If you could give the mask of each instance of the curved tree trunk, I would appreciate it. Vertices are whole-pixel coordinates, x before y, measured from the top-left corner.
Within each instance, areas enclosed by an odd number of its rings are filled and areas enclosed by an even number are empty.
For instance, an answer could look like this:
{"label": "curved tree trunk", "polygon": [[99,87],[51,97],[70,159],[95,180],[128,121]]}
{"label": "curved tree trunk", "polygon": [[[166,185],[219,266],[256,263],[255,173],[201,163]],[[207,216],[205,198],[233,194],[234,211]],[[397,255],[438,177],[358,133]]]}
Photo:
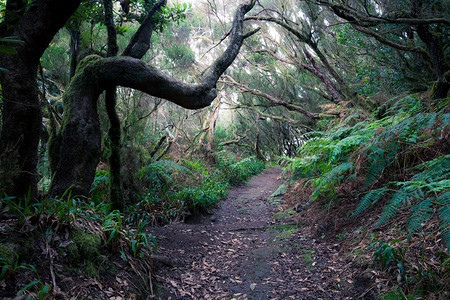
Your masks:
{"label": "curved tree trunk", "polygon": [[78,72],[74,77],[63,99],[66,110],[64,117],[62,131],[63,136],[57,172],[54,177],[49,193],[52,196],[62,195],[67,189],[71,188],[72,195],[88,195],[91,184],[95,175],[95,169],[99,161],[101,141],[100,123],[97,111],[97,100],[101,93],[112,86],[123,86],[133,88],[154,96],[166,99],[185,108],[196,109],[208,106],[216,97],[217,93],[215,87],[219,78],[235,59],[244,40],[250,34],[243,34],[243,22],[245,14],[254,6],[255,0],[248,4],[240,5],[234,17],[230,44],[225,51],[211,66],[200,84],[196,85],[190,85],[176,80],[137,59],[129,57],[122,57],[102,58],[98,56],[89,56],[79,63]]}

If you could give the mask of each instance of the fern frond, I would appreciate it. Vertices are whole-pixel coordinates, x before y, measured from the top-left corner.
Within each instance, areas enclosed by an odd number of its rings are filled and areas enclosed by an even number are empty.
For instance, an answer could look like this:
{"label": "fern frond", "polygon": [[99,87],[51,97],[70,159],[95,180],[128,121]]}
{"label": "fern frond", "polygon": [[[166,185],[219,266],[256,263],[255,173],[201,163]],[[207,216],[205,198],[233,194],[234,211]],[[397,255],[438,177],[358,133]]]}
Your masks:
{"label": "fern frond", "polygon": [[436,200],[437,205],[441,206],[441,207],[438,211],[439,215],[439,219],[440,227],[442,231],[442,235],[446,243],[447,247],[447,248],[450,252],[450,191],[447,191],[438,197]]}
{"label": "fern frond", "polygon": [[390,114],[397,114],[402,113],[410,115],[419,113],[421,111],[425,109],[425,106],[422,100],[421,102],[417,95],[407,95],[407,96],[403,98],[396,101],[392,107],[388,110]]}
{"label": "fern frond", "polygon": [[346,154],[354,150],[359,147],[362,143],[366,142],[371,137],[367,136],[356,135],[352,135],[350,136],[345,138],[339,141],[333,148],[331,152],[329,162],[332,163],[336,162],[343,159],[341,156],[343,153]]}
{"label": "fern frond", "polygon": [[391,165],[397,154],[397,149],[393,149],[394,145],[390,145],[390,149],[384,149],[380,148],[378,144],[374,144],[371,148],[368,156],[368,160],[370,164],[366,177],[365,185],[367,186],[371,184],[379,178],[387,167]]}
{"label": "fern frond", "polygon": [[442,235],[446,243],[448,251],[450,251],[450,207],[446,206],[448,207],[444,207],[439,210],[439,217],[440,227],[442,231]]}
{"label": "fern frond", "polygon": [[422,223],[423,223],[429,220],[433,212],[433,205],[432,200],[433,202],[434,198],[428,198],[422,201],[421,201],[411,209],[411,212],[408,219],[407,224],[407,230],[411,233],[415,232],[421,229],[422,229]]}
{"label": "fern frond", "polygon": [[436,200],[436,204],[437,204],[443,207],[450,207],[450,191],[448,191],[440,195]]}
{"label": "fern frond", "polygon": [[372,206],[379,201],[380,198],[384,196],[385,193],[388,189],[385,187],[379,189],[373,190],[367,193],[362,199],[352,215],[353,216],[355,216]]}
{"label": "fern frond", "polygon": [[292,162],[288,165],[286,169],[289,170],[293,171],[293,175],[292,176],[294,180],[299,180],[299,179],[313,176],[312,172],[318,169],[317,162],[318,160],[319,162],[320,157],[316,155],[310,155],[312,156],[307,156],[300,158],[292,160]]}
{"label": "fern frond", "polygon": [[375,226],[378,226],[392,219],[396,216],[398,212],[404,205],[409,204],[410,199],[412,196],[412,194],[402,190],[396,192],[391,199],[387,205],[386,205],[381,214],[379,220]]}
{"label": "fern frond", "polygon": [[331,194],[335,193],[335,186],[340,183],[343,178],[344,174],[352,170],[353,170],[353,162],[347,162],[339,165],[335,167],[328,172],[324,174],[320,177],[312,181],[312,182],[316,187],[315,191],[312,193],[311,198],[312,201],[316,200],[319,196],[321,192],[325,191]]}
{"label": "fern frond", "polygon": [[443,130],[447,127],[450,126],[450,113],[447,113],[442,116],[442,125],[439,129],[439,130]]}
{"label": "fern frond", "polygon": [[444,179],[448,179],[450,177],[449,173],[450,165],[450,154],[446,155],[443,155],[439,157],[429,161],[423,163],[416,166],[414,169],[425,170],[417,174],[412,177],[412,180],[421,181],[419,180],[426,181],[424,180],[431,181],[439,181]]}
{"label": "fern frond", "polygon": [[427,131],[431,129],[436,123],[436,121],[438,114],[436,113],[430,113],[428,117],[428,119],[426,125],[424,126]]}
{"label": "fern frond", "polygon": [[341,140],[347,137],[352,132],[352,128],[350,127],[340,126],[333,131],[328,134],[327,139],[329,141]]}

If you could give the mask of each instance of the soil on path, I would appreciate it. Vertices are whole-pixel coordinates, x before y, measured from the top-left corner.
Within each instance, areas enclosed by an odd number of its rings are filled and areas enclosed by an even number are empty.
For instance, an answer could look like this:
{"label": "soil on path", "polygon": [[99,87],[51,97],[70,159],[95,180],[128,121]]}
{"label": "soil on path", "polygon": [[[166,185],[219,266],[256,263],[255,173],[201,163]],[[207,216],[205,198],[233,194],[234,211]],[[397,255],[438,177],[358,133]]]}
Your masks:
{"label": "soil on path", "polygon": [[270,168],[244,185],[233,188],[228,193],[228,198],[222,202],[221,207],[215,210],[213,215],[195,217],[179,223],[174,223],[161,227],[153,227],[148,230],[157,238],[159,254],[169,257],[165,265],[160,265],[155,275],[157,283],[156,298],[167,299],[353,299],[364,293],[367,287],[363,280],[342,275],[350,267],[338,256],[339,244],[330,243],[313,236],[308,227],[292,220],[293,210],[283,211],[282,199],[271,196],[282,183],[280,179],[281,168]]}

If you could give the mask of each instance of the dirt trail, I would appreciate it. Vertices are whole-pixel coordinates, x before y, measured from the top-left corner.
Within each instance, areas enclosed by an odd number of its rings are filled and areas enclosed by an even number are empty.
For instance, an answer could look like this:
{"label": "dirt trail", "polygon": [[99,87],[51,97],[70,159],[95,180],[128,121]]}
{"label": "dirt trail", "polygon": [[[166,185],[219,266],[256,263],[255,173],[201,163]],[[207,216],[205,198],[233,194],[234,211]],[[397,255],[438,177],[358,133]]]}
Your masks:
{"label": "dirt trail", "polygon": [[357,298],[366,288],[362,282],[341,278],[342,273],[349,267],[336,255],[340,244],[330,244],[318,239],[314,239],[307,228],[293,222],[289,213],[280,210],[281,199],[270,197],[282,183],[278,178],[282,169],[270,168],[244,185],[230,189],[228,197],[212,215],[192,218],[184,223],[175,223],[162,227],[156,227],[149,230],[157,239],[159,252],[170,259],[167,264],[158,268],[155,275],[159,289],[155,292],[160,299],[348,299]]}

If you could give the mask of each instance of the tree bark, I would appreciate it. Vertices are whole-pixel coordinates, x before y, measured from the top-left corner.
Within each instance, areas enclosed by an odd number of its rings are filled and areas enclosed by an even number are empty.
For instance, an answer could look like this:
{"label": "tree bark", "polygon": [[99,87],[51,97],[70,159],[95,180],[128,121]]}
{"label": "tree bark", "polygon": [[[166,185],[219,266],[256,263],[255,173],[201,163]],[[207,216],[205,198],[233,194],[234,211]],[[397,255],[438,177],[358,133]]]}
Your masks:
{"label": "tree bark", "polygon": [[[110,177],[109,195],[111,204],[113,210],[123,211],[124,207],[123,197],[124,198],[122,177],[121,170],[121,134],[120,119],[116,110],[117,99],[116,86],[106,89],[105,94],[105,104],[110,124],[108,135],[110,142],[110,153],[109,157]],[[113,4],[112,0],[104,0],[104,10],[105,24],[107,28],[108,40],[107,56],[112,57],[117,55],[119,49],[117,43],[117,34],[113,16]]]}
{"label": "tree bark", "polygon": [[[30,189],[32,198],[37,195],[37,187],[38,175],[36,170],[37,164],[37,155],[41,126],[41,105],[38,98],[37,73],[39,59],[56,33],[66,22],[80,4],[80,0],[35,0],[22,14],[16,14],[16,18],[5,18],[0,27],[0,36],[15,36],[24,43],[10,44],[18,51],[16,55],[0,53],[0,65],[10,71],[0,73],[0,83],[2,87],[3,107],[3,124],[0,135],[0,173],[6,174],[11,171],[4,168],[8,164],[2,160],[12,158],[6,154],[16,156],[18,172],[12,179],[13,184],[8,186],[0,187],[6,193],[20,197],[24,196]],[[19,1],[7,1],[10,3]]]}
{"label": "tree bark", "polygon": [[135,58],[142,58],[148,50],[150,46],[150,40],[152,35],[153,29],[152,17],[160,10],[162,6],[166,5],[167,0],[161,0],[155,4],[149,12],[146,17],[137,31],[133,36],[130,42],[122,54],[124,56],[129,56]]}

